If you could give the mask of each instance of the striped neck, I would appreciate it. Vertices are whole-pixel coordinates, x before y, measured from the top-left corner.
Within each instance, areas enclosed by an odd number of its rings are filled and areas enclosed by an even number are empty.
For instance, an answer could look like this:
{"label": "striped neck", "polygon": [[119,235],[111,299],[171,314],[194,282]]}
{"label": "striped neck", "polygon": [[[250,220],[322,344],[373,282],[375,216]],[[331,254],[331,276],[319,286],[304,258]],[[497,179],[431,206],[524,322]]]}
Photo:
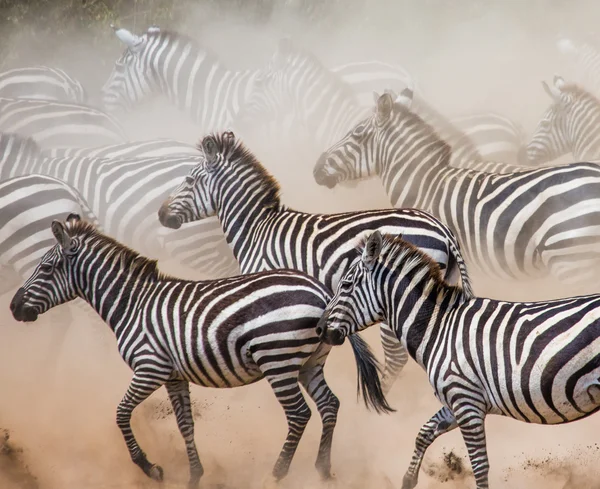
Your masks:
{"label": "striped neck", "polygon": [[264,222],[269,216],[279,213],[283,208],[280,203],[278,183],[243,145],[238,144],[228,156],[226,161],[214,170],[213,185],[211,190],[215,196],[217,213],[227,241],[232,249],[233,253],[243,270],[247,257],[244,250],[253,249],[256,245],[256,234],[261,232],[264,227]]}
{"label": "striped neck", "polygon": [[231,123],[232,117],[239,109],[249,94],[252,81],[261,72],[257,70],[237,71],[229,69],[221,63],[216,56],[199,46],[193,39],[175,33],[161,32],[150,36],[143,54],[149,61],[149,66],[156,88],[181,110],[189,113],[194,122],[202,124],[205,129],[213,129]]}
{"label": "striped neck", "polygon": [[439,337],[447,333],[444,327],[444,318],[459,305],[469,300],[460,286],[450,286],[443,280],[437,263],[415,247],[404,242],[400,247],[392,241],[386,253],[385,246],[379,262],[375,264],[371,273],[376,286],[378,299],[382,305],[386,322],[396,333],[406,347],[408,352],[421,366],[425,367],[429,359],[427,355],[432,351],[426,345],[437,341]]}
{"label": "striped neck", "polygon": [[580,161],[600,158],[600,135],[598,134],[597,127],[600,120],[600,101],[589,93],[577,88],[572,89],[577,92],[575,93],[576,100],[568,107],[564,127],[567,133],[565,136],[568,142],[574,158]]}
{"label": "striped neck", "polygon": [[148,286],[156,283],[160,280],[169,278],[158,270],[156,261],[145,258],[114,240],[94,230],[90,226],[84,235],[80,235],[81,245],[76,258],[72,262],[70,274],[80,297],[88,302],[119,337],[123,330],[130,328],[127,318],[134,304],[144,300],[147,294]]}

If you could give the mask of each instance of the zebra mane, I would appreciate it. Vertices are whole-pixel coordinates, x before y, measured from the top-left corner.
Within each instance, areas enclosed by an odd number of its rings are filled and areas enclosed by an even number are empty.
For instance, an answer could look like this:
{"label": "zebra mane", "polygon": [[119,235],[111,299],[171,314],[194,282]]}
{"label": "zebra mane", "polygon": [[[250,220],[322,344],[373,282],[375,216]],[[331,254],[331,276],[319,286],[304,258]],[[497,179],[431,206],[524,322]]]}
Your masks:
{"label": "zebra mane", "polygon": [[111,237],[104,234],[92,224],[83,220],[67,221],[65,226],[70,237],[76,237],[84,241],[95,244],[99,243],[111,248],[109,259],[113,260],[119,259],[121,263],[121,269],[140,274],[142,279],[169,280],[176,279],[164,273],[159,270],[157,260],[150,259],[139,254],[139,253]]}
{"label": "zebra mane", "polygon": [[444,158],[447,159],[449,165],[452,154],[452,146],[440,136],[436,129],[430,123],[426,121],[419,115],[411,110],[402,103],[394,102],[393,107],[393,112],[402,114],[402,119],[407,121],[409,126],[418,128],[420,132],[425,133],[432,139],[436,139],[439,143],[440,148],[444,154]]}
{"label": "zebra mane", "polygon": [[600,104],[600,100],[598,98],[583,87],[577,84],[573,83],[569,83],[562,86],[560,90],[565,93],[569,94],[577,98],[584,98],[592,101],[596,103],[596,104]]}
{"label": "zebra mane", "polygon": [[[285,207],[280,204],[280,187],[279,183],[258,160],[255,156],[244,144],[239,138],[229,136],[227,131],[209,134],[216,141],[217,153],[221,153],[227,164],[238,167],[243,166],[252,168],[252,175],[261,182],[261,188],[264,193],[267,206],[280,210],[285,210]],[[202,152],[201,141],[196,147]]]}
{"label": "zebra mane", "polygon": [[[436,285],[446,289],[458,290],[462,292],[462,286],[449,284],[443,277],[439,264],[431,257],[416,246],[400,237],[382,232],[382,246],[380,254],[388,264],[399,265],[410,264],[412,269],[419,268],[426,268],[428,272],[426,277],[433,280]],[[357,251],[362,254],[365,248],[368,237],[363,237],[357,247]]]}

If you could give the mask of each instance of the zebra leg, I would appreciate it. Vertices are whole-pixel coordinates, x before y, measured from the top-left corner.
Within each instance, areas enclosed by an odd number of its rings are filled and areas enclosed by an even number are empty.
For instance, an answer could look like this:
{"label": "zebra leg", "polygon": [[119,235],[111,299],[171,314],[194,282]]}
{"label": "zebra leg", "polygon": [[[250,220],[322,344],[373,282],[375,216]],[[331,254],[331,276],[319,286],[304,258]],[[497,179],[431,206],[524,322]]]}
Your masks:
{"label": "zebra leg", "polygon": [[300,440],[311,416],[311,411],[303,395],[298,382],[298,371],[281,374],[264,374],[273,389],[277,399],[284,409],[288,425],[288,433],[284,444],[272,473],[277,482],[286,476]]}
{"label": "zebra leg", "polygon": [[470,406],[463,410],[455,410],[457,422],[466,445],[470,461],[475,478],[477,489],[488,489],[489,462],[487,453],[485,431],[484,420],[485,422],[485,414],[479,410]]}
{"label": "zebra leg", "polygon": [[157,481],[163,481],[163,470],[160,466],[150,463],[139,446],[131,429],[131,418],[133,410],[142,402],[165,383],[168,379],[160,377],[156,369],[156,364],[148,365],[147,369],[141,368],[136,368],[131,382],[125,395],[117,407],[117,423],[122,433],[129,451],[132,461],[141,468],[144,473],[149,477]]}
{"label": "zebra leg", "polygon": [[453,415],[449,409],[444,407],[433,416],[430,419],[420,430],[416,438],[415,449],[410,465],[403,479],[402,489],[412,489],[417,485],[419,472],[423,458],[428,447],[441,435],[455,429],[458,425]]}
{"label": "zebra leg", "polygon": [[385,360],[385,364],[383,377],[381,383],[383,393],[387,394],[396,380],[408,360],[408,353],[398,339],[395,333],[387,324],[380,323],[380,334]]}
{"label": "zebra leg", "polygon": [[186,444],[186,449],[190,466],[190,479],[188,485],[189,489],[193,489],[197,487],[204,470],[200,461],[194,439],[194,422],[192,414],[189,386],[189,382],[185,381],[168,381],[166,386],[170,401],[171,402],[179,430]]}
{"label": "zebra leg", "polygon": [[315,465],[319,473],[323,479],[328,479],[332,477],[331,472],[331,451],[333,434],[337,419],[337,415],[340,404],[338,399],[329,387],[325,379],[323,369],[324,365],[318,365],[306,370],[301,370],[299,378],[300,382],[316,405],[322,420],[322,433],[317,460]]}

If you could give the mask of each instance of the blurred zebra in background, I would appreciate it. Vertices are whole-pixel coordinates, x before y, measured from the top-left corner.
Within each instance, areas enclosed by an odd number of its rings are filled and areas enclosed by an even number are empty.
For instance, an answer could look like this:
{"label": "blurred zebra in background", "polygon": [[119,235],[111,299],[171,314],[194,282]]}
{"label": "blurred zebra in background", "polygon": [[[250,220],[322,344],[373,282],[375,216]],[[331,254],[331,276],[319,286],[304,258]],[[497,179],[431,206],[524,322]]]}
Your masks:
{"label": "blurred zebra in background", "polygon": [[44,66],[33,66],[13,69],[0,73],[0,98],[9,98],[13,99],[20,98],[83,104],[87,101],[86,93],[81,83],[70,76],[61,69]]}

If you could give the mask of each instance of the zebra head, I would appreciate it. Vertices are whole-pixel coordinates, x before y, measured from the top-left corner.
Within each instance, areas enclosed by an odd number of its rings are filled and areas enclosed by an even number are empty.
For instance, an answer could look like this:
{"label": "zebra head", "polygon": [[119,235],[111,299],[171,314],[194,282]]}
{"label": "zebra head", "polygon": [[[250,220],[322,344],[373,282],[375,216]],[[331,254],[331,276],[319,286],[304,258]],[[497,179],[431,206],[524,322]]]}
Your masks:
{"label": "zebra head", "polygon": [[218,193],[216,181],[219,177],[218,168],[226,162],[228,156],[226,152],[219,152],[219,147],[223,148],[223,142],[227,139],[236,140],[232,132],[225,132],[218,138],[223,140],[220,145],[216,136],[210,135],[203,138],[198,149],[204,151],[204,161],[192,169],[192,171],[161,206],[158,213],[161,224],[166,227],[179,230],[182,224],[204,219],[216,215]]}
{"label": "zebra head", "polygon": [[313,170],[313,175],[317,184],[331,188],[342,182],[366,178],[379,173],[380,165],[377,150],[388,131],[393,118],[394,104],[401,104],[409,107],[412,102],[413,93],[411,89],[404,89],[399,96],[388,90],[380,96],[374,92],[374,97],[376,104],[373,114],[358,123],[339,141],[320,156]]}
{"label": "zebra head", "polygon": [[70,214],[65,222],[54,220],[51,226],[52,232],[58,243],[46,252],[28,280],[24,284],[15,294],[10,304],[10,308],[14,318],[18,321],[31,322],[37,320],[38,315],[43,313],[56,306],[74,299],[79,295],[71,277],[71,269],[79,247],[78,239],[69,235],[69,228],[75,222],[80,221],[80,216],[76,214]]}
{"label": "zebra head", "polygon": [[573,91],[566,84],[562,77],[554,76],[553,85],[549,86],[546,82],[542,82],[544,89],[552,100],[552,104],[546,111],[537,126],[531,139],[526,148],[527,164],[542,164],[558,158],[572,151],[572,140],[570,124],[569,125],[570,115],[575,108],[576,97]]}
{"label": "zebra head", "polygon": [[362,255],[351,265],[338,284],[335,294],[327,306],[323,315],[317,325],[317,333],[324,342],[333,345],[339,345],[343,343],[346,337],[381,321],[384,317],[383,308],[378,300],[373,282],[375,278],[373,272],[374,266],[378,259],[382,246],[382,234],[376,230],[367,240],[362,251]]}
{"label": "zebra head", "polygon": [[130,110],[149,95],[157,91],[153,75],[153,68],[150,63],[152,47],[155,43],[149,42],[150,38],[154,40],[161,31],[155,26],[150,27],[144,35],[140,36],[133,34],[126,29],[112,26],[117,37],[126,45],[126,49],[117,60],[109,77],[101,90],[103,104],[106,110],[110,112]]}

